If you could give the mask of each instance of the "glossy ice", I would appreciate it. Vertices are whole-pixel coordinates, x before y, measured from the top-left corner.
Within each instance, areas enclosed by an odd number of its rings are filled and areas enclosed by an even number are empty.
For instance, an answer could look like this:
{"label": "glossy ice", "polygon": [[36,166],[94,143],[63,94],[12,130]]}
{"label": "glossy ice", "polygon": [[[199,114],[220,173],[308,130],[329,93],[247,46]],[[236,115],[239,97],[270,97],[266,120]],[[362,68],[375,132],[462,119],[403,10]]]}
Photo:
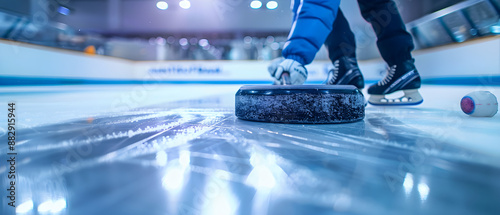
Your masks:
{"label": "glossy ice", "polygon": [[[500,88],[423,86],[424,104],[413,107],[367,107],[365,120],[356,123],[325,125],[270,124],[238,120],[234,115],[234,94],[240,86],[233,85],[163,85],[155,86],[88,86],[1,88],[0,98],[2,105],[0,120],[6,122],[7,102],[16,102],[17,123],[16,209],[7,206],[8,169],[5,157],[8,145],[4,142],[0,147],[3,159],[0,168],[2,191],[2,214],[152,214],[361,214],[500,214],[500,114],[492,118],[472,118],[460,112],[459,101],[463,95],[476,90],[488,90],[500,97]],[[6,123],[2,123],[1,139],[6,139]]]}

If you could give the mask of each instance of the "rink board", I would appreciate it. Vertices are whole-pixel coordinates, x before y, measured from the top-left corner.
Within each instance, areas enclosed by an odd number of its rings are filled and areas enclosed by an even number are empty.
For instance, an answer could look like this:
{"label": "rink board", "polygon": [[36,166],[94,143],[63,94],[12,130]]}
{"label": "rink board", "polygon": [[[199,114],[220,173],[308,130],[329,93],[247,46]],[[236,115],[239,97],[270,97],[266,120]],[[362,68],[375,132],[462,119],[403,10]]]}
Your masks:
{"label": "rink board", "polygon": [[[0,75],[3,79],[0,84],[5,85],[12,83],[27,83],[24,85],[49,84],[65,83],[74,84],[130,84],[153,83],[188,83],[227,84],[272,83],[266,68],[270,61],[154,61],[148,62],[132,61],[103,56],[88,55],[77,52],[44,47],[11,41],[0,41],[0,58],[2,62],[0,66]],[[424,80],[440,80],[444,78],[463,78],[474,79],[478,77],[497,80],[500,75],[500,37],[493,37],[461,44],[457,44],[426,50],[414,52],[417,67]],[[380,60],[360,61],[360,66],[366,81],[377,81],[384,77],[387,66]],[[307,66],[309,75],[307,83],[322,83],[326,78],[330,63],[326,61],[316,61]],[[480,80],[474,82],[486,84],[489,82]]]}

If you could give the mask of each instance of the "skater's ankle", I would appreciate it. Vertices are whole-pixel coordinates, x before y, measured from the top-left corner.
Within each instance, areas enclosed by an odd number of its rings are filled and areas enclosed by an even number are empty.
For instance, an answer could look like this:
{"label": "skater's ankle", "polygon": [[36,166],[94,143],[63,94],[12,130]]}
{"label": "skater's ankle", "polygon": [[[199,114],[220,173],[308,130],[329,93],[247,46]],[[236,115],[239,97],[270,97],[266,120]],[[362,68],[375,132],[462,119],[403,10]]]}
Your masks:
{"label": "skater's ankle", "polygon": [[398,62],[393,64],[389,64],[390,67],[395,69],[396,74],[394,75],[397,76],[402,75],[410,72],[415,73],[417,74],[415,75],[419,75],[415,65],[415,61],[412,57],[412,59],[410,59]]}
{"label": "skater's ankle", "polygon": [[394,65],[398,66],[402,65],[413,64],[415,63],[415,59],[410,55],[405,54],[401,56],[399,56],[399,58],[388,60],[385,62],[390,66],[394,66]]}

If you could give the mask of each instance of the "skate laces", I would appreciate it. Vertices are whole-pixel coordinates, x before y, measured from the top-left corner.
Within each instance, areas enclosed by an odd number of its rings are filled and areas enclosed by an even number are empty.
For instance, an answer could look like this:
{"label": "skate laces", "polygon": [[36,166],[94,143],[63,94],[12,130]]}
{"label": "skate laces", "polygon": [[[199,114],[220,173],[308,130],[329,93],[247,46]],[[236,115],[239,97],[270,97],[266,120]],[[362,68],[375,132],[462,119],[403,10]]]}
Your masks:
{"label": "skate laces", "polygon": [[378,86],[382,86],[385,85],[391,81],[395,74],[397,65],[392,65],[394,66],[389,67],[386,75],[382,80],[378,82]]}
{"label": "skate laces", "polygon": [[[330,72],[329,75],[330,77],[328,79],[329,84],[335,84],[336,81],[338,77],[340,62],[339,64],[339,60],[336,60],[333,64],[334,68],[331,70],[329,70],[334,72]],[[331,73],[331,77],[330,75]]]}

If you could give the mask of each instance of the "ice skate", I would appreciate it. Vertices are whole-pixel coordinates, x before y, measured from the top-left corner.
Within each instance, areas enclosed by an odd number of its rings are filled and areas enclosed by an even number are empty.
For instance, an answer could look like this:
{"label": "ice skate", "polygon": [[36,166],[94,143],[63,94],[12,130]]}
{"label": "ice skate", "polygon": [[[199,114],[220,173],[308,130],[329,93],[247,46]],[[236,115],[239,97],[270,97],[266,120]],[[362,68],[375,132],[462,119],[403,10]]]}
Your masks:
{"label": "ice skate", "polygon": [[[368,94],[370,94],[369,103],[373,105],[417,105],[422,103],[423,99],[418,90],[421,85],[421,79],[414,65],[414,60],[409,60],[400,64],[391,66],[388,71],[384,79],[369,87]],[[392,98],[390,94],[396,93],[400,93],[403,92],[403,96]]]}
{"label": "ice skate", "polygon": [[330,69],[325,84],[330,85],[353,85],[360,89],[364,88],[364,80],[362,75],[359,69],[356,59],[347,57],[341,57],[333,62],[333,68]]}

